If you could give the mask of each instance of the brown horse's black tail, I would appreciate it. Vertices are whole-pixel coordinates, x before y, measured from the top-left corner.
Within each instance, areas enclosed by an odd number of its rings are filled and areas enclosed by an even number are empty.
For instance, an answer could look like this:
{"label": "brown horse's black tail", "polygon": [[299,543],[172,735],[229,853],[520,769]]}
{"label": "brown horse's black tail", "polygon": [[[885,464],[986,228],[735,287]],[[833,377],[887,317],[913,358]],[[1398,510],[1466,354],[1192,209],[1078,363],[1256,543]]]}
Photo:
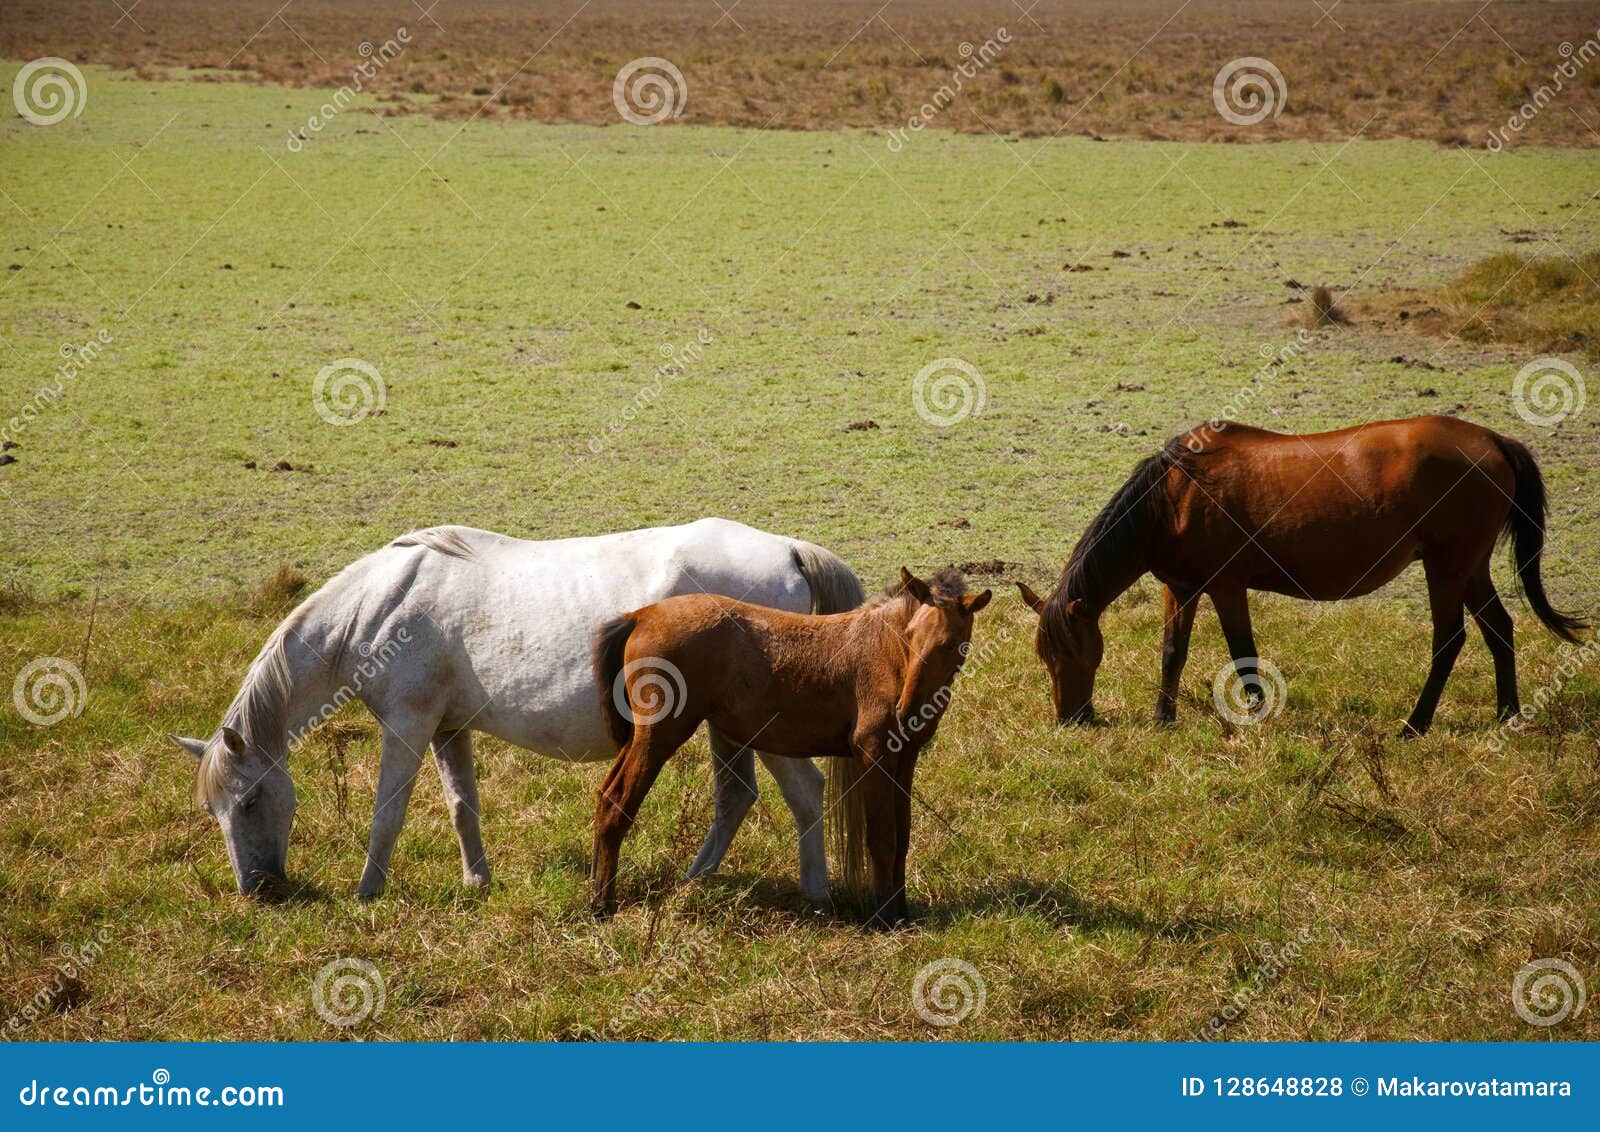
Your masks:
{"label": "brown horse's black tail", "polygon": [[620,750],[633,738],[633,724],[631,718],[624,710],[627,692],[617,686],[623,668],[627,642],[637,624],[637,615],[630,613],[606,622],[596,634],[593,656],[593,666],[600,705],[609,735]]}
{"label": "brown horse's black tail", "polygon": [[1510,536],[1516,578],[1527,603],[1543,624],[1559,637],[1567,641],[1577,643],[1588,624],[1578,617],[1556,610],[1549,601],[1542,582],[1540,567],[1546,529],[1547,497],[1543,478],[1532,452],[1519,441],[1496,434],[1496,442],[1510,465],[1515,479],[1513,504],[1502,537]]}

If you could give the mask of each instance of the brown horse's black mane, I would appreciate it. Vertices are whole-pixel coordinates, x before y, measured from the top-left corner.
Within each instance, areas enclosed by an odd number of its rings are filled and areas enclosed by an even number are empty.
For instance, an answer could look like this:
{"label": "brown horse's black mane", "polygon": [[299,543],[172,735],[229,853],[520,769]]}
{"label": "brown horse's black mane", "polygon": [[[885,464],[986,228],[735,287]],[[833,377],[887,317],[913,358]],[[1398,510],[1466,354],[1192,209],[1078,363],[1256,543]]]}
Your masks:
{"label": "brown horse's black mane", "polygon": [[1194,455],[1179,436],[1168,441],[1161,451],[1139,463],[1130,476],[1090,524],[1069,558],[1057,587],[1048,599],[1041,623],[1049,633],[1065,633],[1066,608],[1070,601],[1081,599],[1097,610],[1116,595],[1108,593],[1119,565],[1139,549],[1147,532],[1166,514],[1167,494],[1159,489],[1171,467],[1187,465]]}
{"label": "brown horse's black mane", "polygon": [[[936,600],[945,601],[953,600],[966,594],[965,582],[961,573],[953,568],[946,568],[931,576],[925,580]],[[881,592],[871,598],[865,603],[865,607],[876,607],[901,597],[906,591],[901,581],[897,578]]]}

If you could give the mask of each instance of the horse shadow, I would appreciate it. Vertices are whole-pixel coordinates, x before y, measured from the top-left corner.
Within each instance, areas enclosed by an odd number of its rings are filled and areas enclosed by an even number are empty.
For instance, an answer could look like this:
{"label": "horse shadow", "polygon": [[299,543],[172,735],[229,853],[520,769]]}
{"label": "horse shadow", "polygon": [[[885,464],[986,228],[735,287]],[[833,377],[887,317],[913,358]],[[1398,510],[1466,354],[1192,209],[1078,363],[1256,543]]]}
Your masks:
{"label": "horse shadow", "polygon": [[1230,932],[1244,922],[1242,917],[1215,910],[1186,907],[1173,914],[1158,914],[1128,903],[1085,897],[1065,881],[1047,883],[1024,877],[1007,877],[977,885],[954,899],[920,907],[914,902],[915,926],[926,928],[951,928],[961,921],[977,917],[1025,914],[1038,918],[1055,927],[1069,929],[1088,934],[1126,930],[1149,938],[1188,942]]}

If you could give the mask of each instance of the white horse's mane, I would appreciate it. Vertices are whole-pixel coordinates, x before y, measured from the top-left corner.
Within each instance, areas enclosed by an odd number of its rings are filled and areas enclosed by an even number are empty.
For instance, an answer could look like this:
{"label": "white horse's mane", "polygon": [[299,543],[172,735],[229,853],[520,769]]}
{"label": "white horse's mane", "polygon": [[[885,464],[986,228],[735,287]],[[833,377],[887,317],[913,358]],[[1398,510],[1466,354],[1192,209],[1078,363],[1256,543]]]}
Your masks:
{"label": "white horse's mane", "polygon": [[[336,583],[365,563],[366,557],[353,562],[294,609],[271,633],[250,666],[231,705],[224,714],[223,723],[241,732],[248,744],[277,758],[286,743],[286,715],[293,682],[284,641],[337,588]],[[461,527],[435,527],[408,532],[388,545],[395,547],[417,546],[452,557],[468,558],[476,552],[468,536],[476,532]],[[196,798],[204,806],[223,796],[226,786],[226,766],[208,749],[198,768]],[[351,609],[350,624],[359,605]]]}

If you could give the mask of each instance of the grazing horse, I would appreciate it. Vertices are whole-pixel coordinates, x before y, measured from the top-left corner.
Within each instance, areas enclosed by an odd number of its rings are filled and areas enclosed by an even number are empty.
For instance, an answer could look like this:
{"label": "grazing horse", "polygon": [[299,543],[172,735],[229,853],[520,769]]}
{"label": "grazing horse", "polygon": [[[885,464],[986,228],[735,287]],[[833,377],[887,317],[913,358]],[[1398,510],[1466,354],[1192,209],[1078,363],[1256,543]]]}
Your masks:
{"label": "grazing horse", "polygon": [[1147,572],[1165,584],[1165,635],[1156,720],[1172,721],[1198,598],[1210,595],[1243,686],[1258,700],[1262,687],[1247,601],[1249,589],[1265,590],[1317,601],[1339,601],[1373,592],[1419,559],[1424,565],[1432,619],[1432,665],[1405,733],[1426,733],[1465,636],[1464,610],[1476,620],[1495,662],[1498,715],[1504,720],[1519,710],[1510,618],[1490,577],[1490,555],[1498,538],[1509,534],[1516,576],[1533,612],[1557,636],[1575,642],[1585,623],[1552,608],[1539,575],[1546,516],[1545,486],[1532,453],[1520,442],[1455,417],[1429,416],[1306,435],[1289,435],[1233,424],[1220,431],[1201,428],[1170,441],[1160,453],[1144,461],[1089,526],[1048,599],[1021,585],[1023,599],[1040,617],[1035,646],[1048,672],[1057,715],[1062,722],[1091,720],[1093,681],[1104,649],[1098,620],[1109,603]]}
{"label": "grazing horse", "polygon": [[872,920],[886,924],[906,919],[905,865],[909,844],[913,773],[918,752],[931,738],[950,699],[952,683],[968,651],[975,614],[989,602],[990,592],[966,596],[959,574],[947,570],[927,584],[902,568],[900,583],[853,613],[808,617],[705,594],[671,598],[612,620],[595,637],[594,674],[601,707],[620,754],[598,793],[594,854],[594,909],[602,917],[615,911],[614,885],[620,846],[661,768],[703,721],[737,741],[789,758],[831,757],[830,804],[848,882],[860,887],[863,840],[871,862],[876,904]]}
{"label": "grazing horse", "polygon": [[[382,725],[382,756],[367,858],[357,894],[368,899],[382,891],[415,780],[430,743],[459,842],[466,885],[483,887],[491,879],[482,844],[471,732],[483,731],[522,748],[571,762],[612,759],[617,749],[591,691],[591,647],[596,629],[619,613],[671,595],[705,591],[742,597],[794,613],[844,611],[865,600],[859,580],[844,562],[821,547],[712,517],[685,525],[536,543],[460,526],[416,531],[350,565],[291,613],[267,640],[216,733],[208,740],[173,738],[198,761],[198,799],[218,819],[241,894],[282,879],[296,795],[286,764],[290,745],[351,699],[365,703]],[[715,819],[689,875],[715,870],[757,794],[753,750],[712,728]],[[799,834],[801,890],[810,900],[826,901],[828,890],[822,828],[824,779],[812,763],[769,755],[761,752],[794,816]]]}

